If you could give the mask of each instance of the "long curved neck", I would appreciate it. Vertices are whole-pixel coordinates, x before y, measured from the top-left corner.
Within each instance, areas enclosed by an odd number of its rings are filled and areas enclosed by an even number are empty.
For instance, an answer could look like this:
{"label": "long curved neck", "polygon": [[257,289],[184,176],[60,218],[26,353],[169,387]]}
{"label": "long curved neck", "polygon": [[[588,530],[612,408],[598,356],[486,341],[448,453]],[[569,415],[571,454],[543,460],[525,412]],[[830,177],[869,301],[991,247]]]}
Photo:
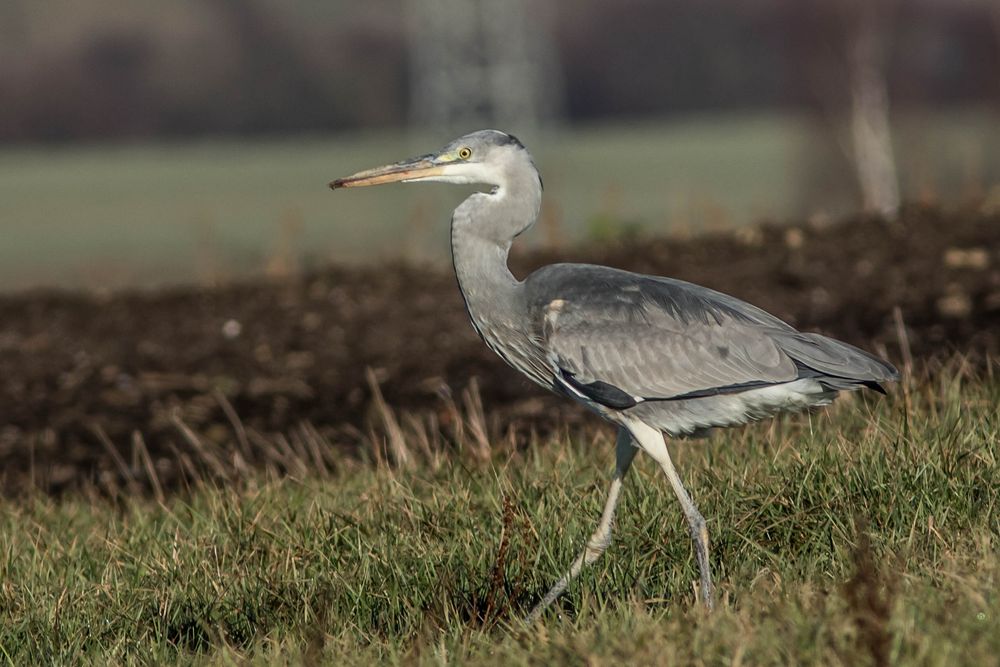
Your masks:
{"label": "long curved neck", "polygon": [[481,304],[492,296],[501,296],[519,283],[506,266],[511,240],[502,241],[483,234],[476,228],[494,214],[494,207],[487,199],[496,195],[474,194],[457,208],[452,219],[451,234],[452,259],[459,286],[469,306]]}
{"label": "long curved neck", "polygon": [[516,304],[516,292],[520,283],[511,273],[507,265],[508,252],[514,238],[533,224],[537,216],[541,198],[541,187],[536,172],[532,168],[518,171],[490,193],[476,193],[469,197],[456,209],[452,219],[451,240],[454,267],[460,288],[473,321],[485,338],[488,333],[481,327],[513,315]]}

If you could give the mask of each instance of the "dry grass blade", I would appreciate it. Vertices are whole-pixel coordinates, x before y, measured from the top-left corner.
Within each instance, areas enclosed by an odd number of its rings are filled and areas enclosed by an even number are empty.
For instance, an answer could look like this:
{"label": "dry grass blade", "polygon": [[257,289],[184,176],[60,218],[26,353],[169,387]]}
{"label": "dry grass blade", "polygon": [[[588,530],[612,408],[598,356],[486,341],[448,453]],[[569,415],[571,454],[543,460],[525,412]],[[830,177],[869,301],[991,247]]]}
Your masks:
{"label": "dry grass blade", "polygon": [[914,364],[909,335],[903,317],[901,308],[898,305],[893,307],[893,318],[897,341],[900,348],[903,359],[903,369],[904,375],[908,378],[912,375]]}
{"label": "dry grass blade", "polygon": [[290,442],[283,434],[275,434],[273,440],[281,454],[279,461],[282,465],[290,474],[301,477],[308,473],[309,468],[302,456],[295,451]]}
{"label": "dry grass blade", "polygon": [[472,440],[474,454],[481,461],[488,461],[491,455],[491,448],[486,419],[478,383],[473,377],[469,385],[463,393],[463,403],[465,408],[468,427]]}
{"label": "dry grass blade", "polygon": [[457,444],[463,443],[465,439],[465,427],[464,420],[460,411],[454,401],[450,387],[446,385],[442,385],[439,389],[438,393],[444,405],[446,415],[444,424],[451,427],[453,442]]}
{"label": "dry grass blade", "polygon": [[160,479],[140,431],[136,430],[132,434],[133,450],[137,452],[147,474],[148,478],[153,490],[155,499],[160,503],[165,502],[165,496]]}
{"label": "dry grass blade", "polygon": [[127,486],[129,493],[135,495],[140,494],[140,488],[132,471],[114,445],[102,427],[98,424],[92,424],[91,427],[92,432],[102,445],[114,462]]}
{"label": "dry grass blade", "polygon": [[310,465],[311,456],[308,450],[308,445],[306,444],[304,435],[301,428],[296,428],[283,437],[289,442],[296,459],[299,465],[308,469]]}
{"label": "dry grass blade", "polygon": [[378,381],[373,370],[369,366],[366,370],[366,379],[369,386],[376,411],[381,420],[390,454],[394,463],[401,468],[410,468],[413,464],[413,458],[406,443],[402,430],[392,410],[386,403],[379,387]]}
{"label": "dry grass blade", "polygon": [[[332,448],[330,444],[319,432],[311,422],[302,422],[299,426],[302,439],[305,445],[317,470],[322,476],[327,477],[332,473],[331,468],[328,464],[327,457],[324,453],[332,452]],[[331,463],[335,463],[331,457]]]}
{"label": "dry grass blade", "polygon": [[242,455],[248,460],[251,456],[251,450],[245,426],[228,399],[221,391],[215,390],[214,395],[215,399],[230,423],[234,431]]}
{"label": "dry grass blade", "polygon": [[198,454],[201,459],[219,479],[224,479],[230,476],[225,464],[212,452],[198,436],[183,420],[178,413],[174,412],[171,416],[171,422],[184,438]]}
{"label": "dry grass blade", "polygon": [[415,441],[417,447],[423,455],[425,461],[431,466],[432,470],[438,470],[441,465],[440,439],[435,436],[435,444],[432,444],[430,433],[436,430],[436,423],[433,419],[433,413],[429,414],[426,421],[416,414],[407,412],[403,414],[403,421],[410,438]]}
{"label": "dry grass blade", "polygon": [[187,453],[182,451],[171,441],[169,446],[174,458],[178,462],[181,472],[181,478],[185,487],[190,491],[192,486],[202,481],[202,477],[199,473],[192,459]]}
{"label": "dry grass blade", "polygon": [[264,460],[273,463],[280,463],[283,457],[273,442],[263,435],[252,429],[247,430],[248,441],[255,447],[257,452],[262,453]]}

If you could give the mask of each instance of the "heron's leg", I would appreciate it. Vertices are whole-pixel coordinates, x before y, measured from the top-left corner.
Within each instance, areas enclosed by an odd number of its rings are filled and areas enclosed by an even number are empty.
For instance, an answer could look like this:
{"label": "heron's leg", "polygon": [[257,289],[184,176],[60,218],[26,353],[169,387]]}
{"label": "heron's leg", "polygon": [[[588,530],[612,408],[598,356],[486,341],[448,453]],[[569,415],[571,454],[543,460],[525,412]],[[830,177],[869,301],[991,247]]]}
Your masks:
{"label": "heron's leg", "polygon": [[615,512],[620,496],[623,478],[627,473],[638,450],[634,444],[628,430],[620,426],[616,442],[616,466],[606,502],[597,528],[569,569],[556,583],[526,617],[525,622],[530,624],[537,620],[542,613],[567,587],[580,573],[585,565],[591,565],[610,545]]}
{"label": "heron's leg", "polygon": [[714,596],[709,559],[709,541],[706,523],[685,489],[672,462],[663,436],[660,431],[640,422],[631,422],[628,427],[639,446],[651,456],[661,467],[667,476],[675,494],[681,504],[688,523],[700,572],[700,588],[702,601],[709,610],[713,609]]}

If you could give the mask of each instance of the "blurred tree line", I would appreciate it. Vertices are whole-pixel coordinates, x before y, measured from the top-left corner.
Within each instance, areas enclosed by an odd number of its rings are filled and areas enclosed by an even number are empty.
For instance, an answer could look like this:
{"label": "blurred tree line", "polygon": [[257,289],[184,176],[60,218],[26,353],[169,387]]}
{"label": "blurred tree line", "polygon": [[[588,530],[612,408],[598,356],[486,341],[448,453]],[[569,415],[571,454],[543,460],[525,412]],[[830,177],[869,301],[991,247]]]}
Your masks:
{"label": "blurred tree line", "polygon": [[[0,5],[0,141],[41,141],[219,134],[268,134],[397,126],[406,122],[409,80],[405,14],[400,0],[378,2],[289,0],[88,0],[5,0]],[[773,109],[823,109],[840,95],[835,68],[845,27],[829,9],[836,0],[553,0],[555,18],[547,28],[559,57],[563,87],[563,115],[570,120],[722,110]],[[997,0],[899,0],[892,4],[891,38],[886,45],[885,80],[894,107],[1000,102],[1000,14]],[[448,35],[424,35],[421,39],[447,39]]]}

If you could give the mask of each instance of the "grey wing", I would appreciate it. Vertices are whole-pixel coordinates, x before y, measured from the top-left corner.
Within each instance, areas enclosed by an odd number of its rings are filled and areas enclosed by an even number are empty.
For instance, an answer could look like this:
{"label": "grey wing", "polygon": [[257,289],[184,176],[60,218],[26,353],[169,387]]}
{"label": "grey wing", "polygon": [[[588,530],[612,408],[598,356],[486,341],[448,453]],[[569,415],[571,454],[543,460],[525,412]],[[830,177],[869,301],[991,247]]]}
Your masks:
{"label": "grey wing", "polygon": [[851,346],[818,335],[801,333],[764,311],[732,297],[682,281],[640,275],[593,265],[553,265],[531,275],[525,283],[531,310],[536,314],[537,335],[554,375],[554,382],[568,391],[613,408],[624,409],[642,400],[678,400],[708,396],[794,381],[802,377],[828,378],[832,389],[894,378],[895,368]]}

